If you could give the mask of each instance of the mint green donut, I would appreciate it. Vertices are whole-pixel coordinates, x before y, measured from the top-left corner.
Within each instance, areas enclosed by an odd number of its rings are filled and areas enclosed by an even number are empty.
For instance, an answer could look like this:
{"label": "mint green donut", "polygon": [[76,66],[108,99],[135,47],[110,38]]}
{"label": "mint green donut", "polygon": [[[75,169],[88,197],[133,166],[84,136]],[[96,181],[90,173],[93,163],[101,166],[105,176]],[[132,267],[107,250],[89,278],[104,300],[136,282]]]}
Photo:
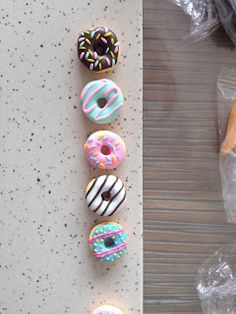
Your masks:
{"label": "mint green donut", "polygon": [[[109,123],[114,120],[121,110],[123,103],[123,95],[119,87],[112,81],[108,79],[101,79],[99,80],[95,80],[88,83],[83,89],[81,93],[81,97],[82,109],[87,118],[93,122],[97,124],[104,124]],[[103,105],[99,104],[103,101]]]}

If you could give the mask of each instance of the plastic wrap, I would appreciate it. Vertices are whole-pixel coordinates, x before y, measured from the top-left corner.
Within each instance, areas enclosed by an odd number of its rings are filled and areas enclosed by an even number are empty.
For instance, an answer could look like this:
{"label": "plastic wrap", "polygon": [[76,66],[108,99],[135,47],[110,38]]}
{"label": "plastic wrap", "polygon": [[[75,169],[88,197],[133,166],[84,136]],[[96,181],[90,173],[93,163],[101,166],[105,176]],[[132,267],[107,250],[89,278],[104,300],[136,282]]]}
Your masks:
{"label": "plastic wrap", "polygon": [[236,260],[236,243],[234,242],[229,244],[228,244],[218,250],[214,255],[207,259],[204,263],[200,268],[198,272],[197,283],[197,289],[199,297],[201,301],[202,309],[204,314],[236,314],[236,274],[235,270]]}
{"label": "plastic wrap", "polygon": [[171,1],[182,8],[186,14],[190,16],[192,20],[192,24],[189,38],[190,37],[195,41],[197,41],[204,39],[212,33],[222,24],[226,32],[234,43],[236,45],[236,0],[171,0]]}
{"label": "plastic wrap", "polygon": [[219,160],[222,188],[223,197],[224,201],[224,205],[226,212],[228,222],[236,223],[236,69],[225,69],[220,76],[218,80],[218,121],[220,140],[220,156]]}
{"label": "plastic wrap", "polygon": [[236,46],[236,0],[214,0],[214,1],[216,5],[219,17],[222,24],[225,30],[231,39],[234,43]]}
{"label": "plastic wrap", "polygon": [[220,26],[220,22],[216,7],[212,0],[170,0],[174,3],[182,8],[186,14],[190,16],[192,20],[191,30],[189,36],[192,40],[197,41],[201,40],[207,37],[213,32]]}

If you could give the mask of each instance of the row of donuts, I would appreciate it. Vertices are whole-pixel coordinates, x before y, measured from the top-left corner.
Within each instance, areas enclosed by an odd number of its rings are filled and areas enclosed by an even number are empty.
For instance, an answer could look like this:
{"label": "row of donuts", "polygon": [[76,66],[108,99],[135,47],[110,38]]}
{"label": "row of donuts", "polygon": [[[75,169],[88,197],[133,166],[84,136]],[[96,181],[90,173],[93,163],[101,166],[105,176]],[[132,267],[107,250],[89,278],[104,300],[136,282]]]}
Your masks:
{"label": "row of donuts", "polygon": [[[81,100],[82,110],[87,118],[91,121],[97,124],[106,124],[112,122],[117,116],[120,113],[124,98],[122,92],[118,86],[111,80],[103,78],[89,82],[83,89],[81,93]],[[119,43],[117,37],[111,30],[104,26],[82,32],[78,40],[78,56],[81,62],[90,70],[96,72],[102,72],[111,68],[117,63],[119,52]],[[112,216],[120,209],[126,198],[126,190],[124,185],[119,178],[110,174],[108,175],[102,175],[92,180],[88,185],[85,192],[85,197],[88,207],[96,214],[103,217]],[[100,130],[90,135],[84,145],[84,154],[89,163],[95,168],[104,169],[116,169],[122,162],[126,154],[126,147],[124,142],[120,136],[113,132],[106,130]],[[127,253],[127,234],[124,228],[117,223],[113,222],[102,222],[92,228],[89,237],[89,246],[92,253],[99,262],[113,262]],[[119,309],[111,305],[104,305],[94,310],[93,314],[125,314]]]}

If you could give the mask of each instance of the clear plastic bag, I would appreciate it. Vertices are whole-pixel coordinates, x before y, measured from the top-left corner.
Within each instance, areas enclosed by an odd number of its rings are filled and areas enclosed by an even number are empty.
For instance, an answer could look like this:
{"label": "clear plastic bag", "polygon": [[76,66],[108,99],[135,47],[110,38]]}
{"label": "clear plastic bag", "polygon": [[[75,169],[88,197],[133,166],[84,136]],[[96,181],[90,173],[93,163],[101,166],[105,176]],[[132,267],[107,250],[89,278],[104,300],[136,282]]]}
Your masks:
{"label": "clear plastic bag", "polygon": [[192,24],[190,33],[189,37],[195,41],[198,41],[204,39],[214,32],[221,24],[229,36],[236,46],[236,0],[169,0],[182,8],[186,14],[190,16],[192,20]]}
{"label": "clear plastic bag", "polygon": [[220,20],[225,30],[231,39],[234,43],[236,46],[236,0],[214,0],[218,13]]}
{"label": "clear plastic bag", "polygon": [[222,190],[225,208],[228,222],[236,223],[236,69],[224,69],[219,77],[218,82],[218,124],[220,140],[220,153],[219,162],[222,186]]}
{"label": "clear plastic bag", "polygon": [[172,3],[174,3],[182,8],[186,14],[187,14],[191,17],[192,21],[191,29],[189,37],[194,41],[198,41],[206,38],[218,28],[221,24],[219,18],[217,10],[215,4],[212,0],[171,0]]}
{"label": "clear plastic bag", "polygon": [[198,269],[197,284],[197,289],[199,297],[201,301],[202,310],[204,314],[236,314],[236,245],[235,241],[219,249],[214,255],[207,259],[202,266]]}

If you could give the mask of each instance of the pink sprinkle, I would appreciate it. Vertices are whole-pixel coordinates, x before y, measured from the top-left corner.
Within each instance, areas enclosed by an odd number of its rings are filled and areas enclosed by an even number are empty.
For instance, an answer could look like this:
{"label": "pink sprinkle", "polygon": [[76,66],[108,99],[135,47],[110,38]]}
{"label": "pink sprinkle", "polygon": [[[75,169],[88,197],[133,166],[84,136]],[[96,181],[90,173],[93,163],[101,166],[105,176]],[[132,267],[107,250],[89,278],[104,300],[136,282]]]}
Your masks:
{"label": "pink sprinkle", "polygon": [[93,71],[93,63],[91,63],[89,67],[91,71],[92,69]]}
{"label": "pink sprinkle", "polygon": [[106,44],[107,44],[107,40],[103,37],[101,37],[101,40]]}
{"label": "pink sprinkle", "polygon": [[79,38],[79,42],[80,42],[86,39],[84,38],[86,37],[81,37]]}
{"label": "pink sprinkle", "polygon": [[115,46],[114,53],[117,53],[118,51],[118,46]]}
{"label": "pink sprinkle", "polygon": [[111,63],[109,59],[106,57],[106,61],[108,65],[109,67]]}
{"label": "pink sprinkle", "polygon": [[95,53],[94,51],[94,59],[97,59],[97,55],[98,56],[96,51]]}
{"label": "pink sprinkle", "polygon": [[80,61],[84,56],[85,52],[82,52],[80,55]]}
{"label": "pink sprinkle", "polygon": [[105,32],[107,33],[108,32],[108,28],[104,26],[103,27]]}

